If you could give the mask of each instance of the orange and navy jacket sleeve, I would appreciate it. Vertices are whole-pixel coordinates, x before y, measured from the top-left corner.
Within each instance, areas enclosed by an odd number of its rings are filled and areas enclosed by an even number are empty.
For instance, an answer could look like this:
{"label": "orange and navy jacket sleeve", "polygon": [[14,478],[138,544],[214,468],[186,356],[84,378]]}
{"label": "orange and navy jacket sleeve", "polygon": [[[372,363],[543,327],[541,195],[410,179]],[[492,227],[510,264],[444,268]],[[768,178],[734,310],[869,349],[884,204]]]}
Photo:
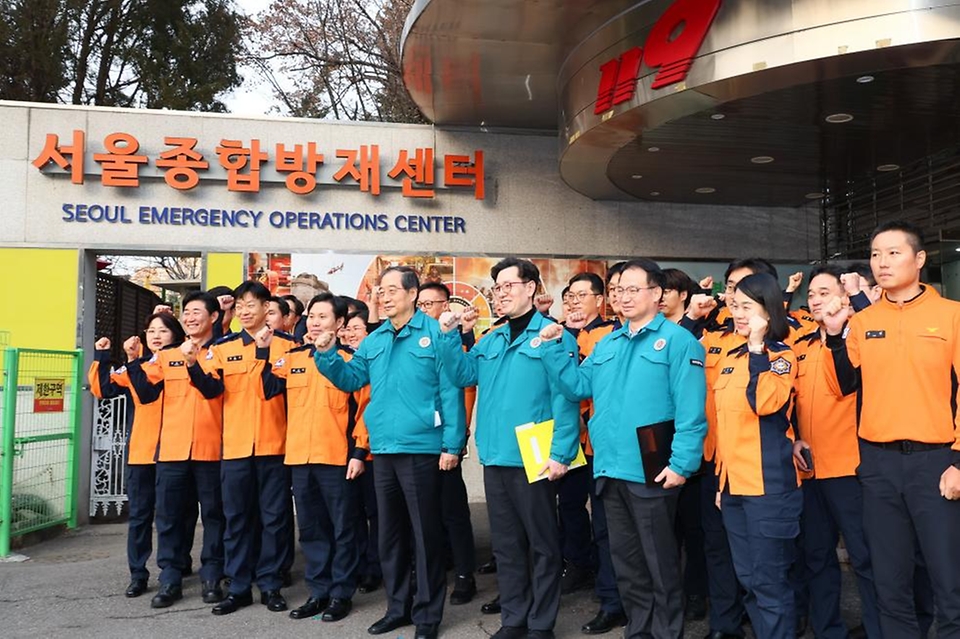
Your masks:
{"label": "orange and navy jacket sleeve", "polygon": [[827,335],[826,344],[831,351],[837,386],[842,394],[847,395],[855,392],[859,389],[861,384],[859,346],[855,316],[840,335]]}
{"label": "orange and navy jacket sleeve", "polygon": [[796,357],[793,351],[788,348],[778,349],[771,348],[766,353],[749,353],[749,380],[746,391],[748,402],[753,412],[760,416],[771,415],[779,412],[791,401],[796,373]]}
{"label": "orange and navy jacket sleeve", "polygon": [[286,391],[287,368],[282,358],[274,363],[269,362],[270,351],[269,347],[256,347],[256,358],[258,362],[263,362],[260,374],[260,378],[261,382],[258,386],[258,395],[260,399],[267,400],[282,394]]}
{"label": "orange and navy jacket sleeve", "polygon": [[111,381],[111,372],[109,364],[110,351],[104,350],[95,351],[94,359],[88,371],[88,380],[91,392],[98,399],[112,398],[121,395],[122,391],[116,384]]}

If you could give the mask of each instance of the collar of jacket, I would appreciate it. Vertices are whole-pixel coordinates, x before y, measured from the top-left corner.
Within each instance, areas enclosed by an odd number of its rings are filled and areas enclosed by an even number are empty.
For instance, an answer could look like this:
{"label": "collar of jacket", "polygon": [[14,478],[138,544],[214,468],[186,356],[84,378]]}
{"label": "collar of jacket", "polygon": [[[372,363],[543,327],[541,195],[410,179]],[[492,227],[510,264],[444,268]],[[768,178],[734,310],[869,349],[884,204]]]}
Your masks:
{"label": "collar of jacket", "polygon": [[398,330],[394,326],[392,322],[388,319],[383,324],[387,326],[386,330],[394,334],[394,338],[399,337],[403,332],[405,328],[418,329],[422,328],[426,317],[426,315],[417,308],[408,322]]}
{"label": "collar of jacket", "polygon": [[[638,335],[648,331],[656,332],[667,321],[665,317],[662,313],[658,312],[651,321],[638,331]],[[629,338],[630,334],[630,323],[628,319],[619,329],[611,333],[611,339],[617,339],[623,337]]]}
{"label": "collar of jacket", "polygon": [[939,296],[934,290],[926,285],[920,284],[921,292],[909,300],[902,302],[895,302],[889,299],[885,291],[881,298],[881,302],[885,305],[896,309],[917,307],[930,298]]}

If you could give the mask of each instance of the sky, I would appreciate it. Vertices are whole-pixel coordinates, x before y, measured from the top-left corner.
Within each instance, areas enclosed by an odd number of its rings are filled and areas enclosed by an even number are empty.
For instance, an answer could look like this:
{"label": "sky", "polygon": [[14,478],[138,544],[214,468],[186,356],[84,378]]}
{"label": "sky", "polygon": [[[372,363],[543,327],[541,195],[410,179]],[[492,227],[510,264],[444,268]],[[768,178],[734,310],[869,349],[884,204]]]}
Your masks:
{"label": "sky", "polygon": [[[226,95],[223,100],[230,112],[237,115],[253,116],[266,114],[276,102],[271,93],[269,86],[264,82],[260,80],[256,72],[249,68],[242,68],[241,73],[244,79],[243,84],[235,90]],[[266,9],[270,4],[272,0],[233,0],[240,12],[250,16],[254,15]]]}

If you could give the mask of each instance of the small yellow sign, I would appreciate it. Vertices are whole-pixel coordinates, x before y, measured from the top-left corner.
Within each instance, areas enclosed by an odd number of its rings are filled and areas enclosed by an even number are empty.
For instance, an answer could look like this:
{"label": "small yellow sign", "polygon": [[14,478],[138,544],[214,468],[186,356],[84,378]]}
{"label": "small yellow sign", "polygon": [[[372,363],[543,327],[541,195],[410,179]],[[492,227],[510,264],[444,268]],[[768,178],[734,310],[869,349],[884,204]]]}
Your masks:
{"label": "small yellow sign", "polygon": [[[515,430],[528,482],[532,483],[547,478],[547,473],[540,474],[548,460],[551,448],[554,426],[553,419],[538,423],[529,423],[517,426]],[[586,459],[582,447],[578,443],[578,451],[576,456],[569,466],[570,470],[586,465]]]}
{"label": "small yellow sign", "polygon": [[63,412],[64,406],[65,378],[38,378],[35,380],[34,393],[34,413]]}

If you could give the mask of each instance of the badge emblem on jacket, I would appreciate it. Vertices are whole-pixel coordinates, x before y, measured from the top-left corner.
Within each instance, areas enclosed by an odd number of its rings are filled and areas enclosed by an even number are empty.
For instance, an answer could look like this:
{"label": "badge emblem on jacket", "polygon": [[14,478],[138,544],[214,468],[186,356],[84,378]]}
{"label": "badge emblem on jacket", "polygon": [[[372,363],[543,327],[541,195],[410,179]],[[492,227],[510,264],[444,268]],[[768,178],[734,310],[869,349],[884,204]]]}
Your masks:
{"label": "badge emblem on jacket", "polygon": [[541,338],[539,337],[535,337],[533,338],[532,338],[529,344],[531,348],[536,349],[540,347],[542,342]]}
{"label": "badge emblem on jacket", "polygon": [[660,338],[662,339],[658,339],[654,344],[653,347],[655,351],[660,351],[664,349],[667,343],[666,339]]}
{"label": "badge emblem on jacket", "polygon": [[430,346],[431,342],[431,341],[430,337],[426,336],[423,337],[418,341],[420,347],[422,348],[426,348]]}
{"label": "badge emblem on jacket", "polygon": [[785,375],[790,373],[792,369],[792,365],[787,359],[780,357],[770,363],[770,371],[778,375]]}

